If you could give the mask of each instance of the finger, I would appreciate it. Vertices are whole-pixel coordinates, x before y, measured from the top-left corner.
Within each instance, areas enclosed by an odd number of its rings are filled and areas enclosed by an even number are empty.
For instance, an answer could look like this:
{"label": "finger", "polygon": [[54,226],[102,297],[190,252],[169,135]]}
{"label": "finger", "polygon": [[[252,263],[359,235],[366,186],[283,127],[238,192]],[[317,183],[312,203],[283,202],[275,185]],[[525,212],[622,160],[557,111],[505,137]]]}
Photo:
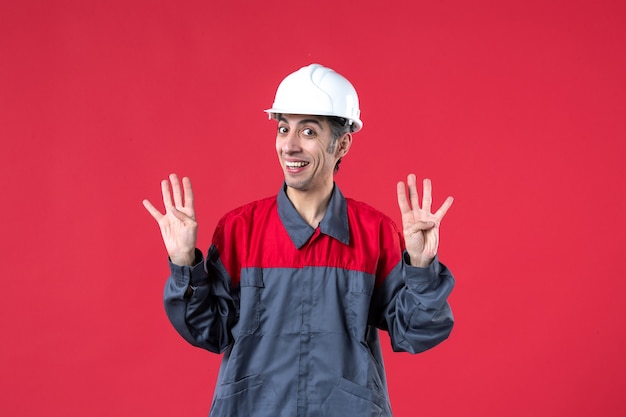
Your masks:
{"label": "finger", "polygon": [[166,212],[169,212],[173,208],[172,203],[172,199],[170,189],[169,181],[167,180],[162,180],[161,183],[161,188],[164,206],[165,206]]}
{"label": "finger", "polygon": [[431,211],[432,201],[432,185],[431,180],[427,178],[423,180],[423,190],[422,209],[428,213],[432,212]]}
{"label": "finger", "polygon": [[187,208],[191,208],[193,211],[194,197],[191,182],[191,180],[187,177],[183,177],[182,182],[183,180],[184,196],[184,206]]}
{"label": "finger", "polygon": [[453,197],[449,196],[444,202],[434,215],[439,220],[437,221],[441,221],[454,201]]}
{"label": "finger", "polygon": [[176,174],[170,174],[169,178],[172,185],[172,190],[174,201],[175,207],[178,209],[182,208],[182,193],[180,183]]}
{"label": "finger", "polygon": [[404,182],[401,181],[397,183],[397,187],[398,205],[402,214],[410,213],[411,209],[408,203],[406,194],[406,190]]}
{"label": "finger", "polygon": [[158,221],[163,215],[149,200],[145,199],[142,202],[147,211],[151,214],[154,219]]}
{"label": "finger", "polygon": [[416,176],[413,174],[409,174],[407,177],[407,183],[409,191],[409,195],[412,209],[415,210],[419,210],[420,207],[419,202],[419,198],[417,190],[416,180]]}

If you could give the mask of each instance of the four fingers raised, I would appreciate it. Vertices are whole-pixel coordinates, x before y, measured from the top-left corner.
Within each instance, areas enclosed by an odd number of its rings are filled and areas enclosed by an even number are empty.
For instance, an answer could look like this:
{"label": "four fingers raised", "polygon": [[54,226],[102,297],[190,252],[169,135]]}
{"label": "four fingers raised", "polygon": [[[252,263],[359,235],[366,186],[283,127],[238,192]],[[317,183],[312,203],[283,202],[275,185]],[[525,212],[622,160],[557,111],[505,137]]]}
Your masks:
{"label": "four fingers raised", "polygon": [[[413,174],[408,174],[406,184],[402,181],[397,182],[397,188],[398,204],[402,215],[410,213],[419,212],[431,213],[432,205],[432,185],[431,180],[427,178],[423,180],[423,193],[421,205],[420,205],[416,182],[416,176]],[[452,197],[447,197],[443,204],[434,214],[436,218],[440,221],[444,216],[454,201]],[[408,188],[409,196],[407,199],[406,190]]]}
{"label": "four fingers raised", "polygon": [[[177,175],[173,173],[169,175],[169,180],[165,179],[161,181],[161,189],[162,197],[166,213],[179,211],[185,208],[193,210],[194,197],[190,179],[187,177],[182,177],[182,190],[181,188],[181,184]],[[142,202],[147,211],[157,220],[164,215],[148,200],[144,199]]]}

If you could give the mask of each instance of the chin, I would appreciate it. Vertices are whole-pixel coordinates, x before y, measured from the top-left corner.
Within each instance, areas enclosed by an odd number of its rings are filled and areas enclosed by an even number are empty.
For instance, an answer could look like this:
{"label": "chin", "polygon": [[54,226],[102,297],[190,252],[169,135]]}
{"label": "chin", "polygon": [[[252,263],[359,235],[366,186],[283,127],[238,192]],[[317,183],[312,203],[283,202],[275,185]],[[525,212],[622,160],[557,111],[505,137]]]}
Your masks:
{"label": "chin", "polygon": [[285,177],[285,182],[288,187],[299,191],[307,191],[309,188],[310,184],[307,182],[292,180],[291,180],[287,177]]}

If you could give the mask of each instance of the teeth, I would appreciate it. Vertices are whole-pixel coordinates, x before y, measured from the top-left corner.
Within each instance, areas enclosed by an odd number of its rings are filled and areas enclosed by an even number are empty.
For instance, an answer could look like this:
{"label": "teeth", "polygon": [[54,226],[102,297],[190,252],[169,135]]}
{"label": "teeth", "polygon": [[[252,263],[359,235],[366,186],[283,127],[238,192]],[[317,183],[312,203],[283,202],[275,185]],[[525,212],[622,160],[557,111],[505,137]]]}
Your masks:
{"label": "teeth", "polygon": [[299,168],[308,165],[308,162],[285,162],[286,166],[290,168]]}

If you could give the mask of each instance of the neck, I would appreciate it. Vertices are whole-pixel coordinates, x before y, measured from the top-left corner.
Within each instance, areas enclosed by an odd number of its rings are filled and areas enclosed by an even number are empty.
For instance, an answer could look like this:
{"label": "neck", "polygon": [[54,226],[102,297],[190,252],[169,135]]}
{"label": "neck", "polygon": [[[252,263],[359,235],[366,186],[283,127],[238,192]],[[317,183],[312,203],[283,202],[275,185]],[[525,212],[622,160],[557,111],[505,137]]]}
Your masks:
{"label": "neck", "polygon": [[324,217],[333,191],[334,183],[330,183],[328,186],[321,190],[315,192],[298,190],[287,186],[286,192],[289,199],[292,203],[299,214],[311,227],[316,228]]}

